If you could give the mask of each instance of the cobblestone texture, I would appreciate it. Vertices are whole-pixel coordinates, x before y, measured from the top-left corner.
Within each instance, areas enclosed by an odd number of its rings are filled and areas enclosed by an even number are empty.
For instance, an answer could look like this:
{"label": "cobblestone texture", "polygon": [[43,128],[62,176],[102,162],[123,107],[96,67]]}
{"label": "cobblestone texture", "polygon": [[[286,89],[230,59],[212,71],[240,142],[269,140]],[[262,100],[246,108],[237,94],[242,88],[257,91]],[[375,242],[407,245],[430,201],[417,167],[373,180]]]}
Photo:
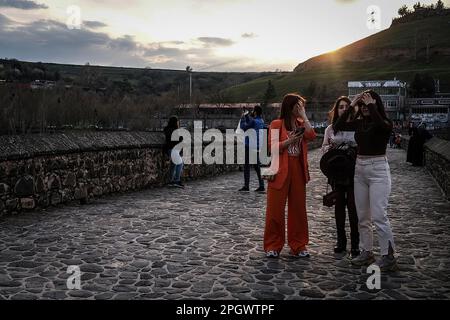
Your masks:
{"label": "cobblestone texture", "polygon": [[[352,268],[345,257],[338,257],[333,254],[335,224],[332,209],[323,207],[320,202],[326,186],[318,165],[320,150],[310,152],[311,181],[308,185],[307,198],[311,242],[309,247],[312,257],[308,260],[299,260],[289,257],[287,247],[279,260],[269,260],[264,257],[262,243],[265,209],[265,194],[235,192],[242,184],[242,173],[238,172],[189,183],[185,190],[161,188],[131,193],[115,197],[105,197],[92,204],[71,206],[5,217],[0,222],[0,299],[286,299],[450,299],[450,256],[449,249],[450,206],[433,179],[423,168],[414,168],[405,163],[405,153],[401,150],[389,150],[393,187],[390,203],[389,213],[395,235],[399,257],[400,271],[382,275],[382,290],[368,290],[365,284],[368,275],[365,268]],[[68,265],[78,265],[81,269],[81,290],[68,290],[66,284]],[[253,187],[256,187],[256,177],[252,176]]]}

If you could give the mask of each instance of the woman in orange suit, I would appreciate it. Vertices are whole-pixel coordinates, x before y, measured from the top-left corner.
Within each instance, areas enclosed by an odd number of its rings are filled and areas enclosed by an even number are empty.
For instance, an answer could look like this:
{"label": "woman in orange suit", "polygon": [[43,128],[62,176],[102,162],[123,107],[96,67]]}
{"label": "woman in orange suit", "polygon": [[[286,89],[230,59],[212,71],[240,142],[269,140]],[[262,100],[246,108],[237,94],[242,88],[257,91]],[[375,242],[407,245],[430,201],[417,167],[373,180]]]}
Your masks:
{"label": "woman in orange suit", "polygon": [[[298,94],[288,94],[283,98],[280,117],[270,124],[268,143],[270,149],[273,144],[277,144],[279,153],[278,164],[278,171],[273,180],[268,182],[267,205],[264,239],[264,249],[268,258],[278,258],[285,243],[285,215],[286,199],[288,202],[288,244],[291,249],[291,255],[298,257],[309,257],[307,246],[309,240],[306,207],[306,183],[310,180],[308,168],[307,153],[307,141],[315,140],[316,134],[306,115],[305,108],[306,100]],[[278,134],[273,131],[278,129]]]}

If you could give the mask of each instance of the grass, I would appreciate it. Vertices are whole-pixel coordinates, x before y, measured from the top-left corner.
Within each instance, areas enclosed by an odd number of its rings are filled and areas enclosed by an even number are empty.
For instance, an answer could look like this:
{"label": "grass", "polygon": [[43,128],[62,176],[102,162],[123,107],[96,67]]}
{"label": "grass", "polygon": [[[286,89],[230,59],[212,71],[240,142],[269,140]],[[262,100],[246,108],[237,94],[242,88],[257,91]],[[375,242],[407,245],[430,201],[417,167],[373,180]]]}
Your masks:
{"label": "grass", "polygon": [[[267,87],[267,81],[271,80],[277,91],[277,100],[281,100],[283,95],[289,92],[304,92],[313,80],[319,88],[326,86],[328,99],[334,99],[337,95],[347,94],[347,81],[354,80],[379,80],[396,78],[405,81],[411,81],[417,73],[428,73],[434,77],[439,78],[442,86],[448,86],[450,91],[450,59],[448,55],[450,51],[450,16],[439,16],[397,25],[335,51],[309,59],[306,64],[309,68],[305,71],[296,71],[283,75],[276,75],[260,78],[225,90],[234,101],[245,101],[261,99]],[[426,63],[425,57],[427,37],[429,37],[430,53],[430,62]],[[410,56],[414,49],[415,38],[417,38],[418,55],[416,60]],[[437,50],[447,50],[447,55],[434,53]],[[371,60],[367,62],[359,61],[360,57],[367,57]],[[301,69],[306,65],[300,64],[297,70]],[[406,53],[401,57],[401,49]],[[390,57],[386,52],[394,52]]]}

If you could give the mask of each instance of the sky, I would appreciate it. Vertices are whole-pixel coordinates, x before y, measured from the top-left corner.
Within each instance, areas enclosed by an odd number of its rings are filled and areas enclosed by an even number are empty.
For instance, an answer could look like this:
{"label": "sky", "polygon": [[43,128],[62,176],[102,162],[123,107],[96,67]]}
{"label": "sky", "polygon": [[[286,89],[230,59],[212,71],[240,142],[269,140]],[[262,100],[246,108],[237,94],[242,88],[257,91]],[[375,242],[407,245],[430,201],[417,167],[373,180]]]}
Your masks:
{"label": "sky", "polygon": [[[397,10],[405,3],[410,9],[417,0],[193,0],[0,0],[0,57],[31,61],[100,65],[145,68],[184,69],[189,65],[196,71],[292,71],[296,65],[314,56],[334,50],[389,27],[393,17],[397,17]],[[366,24],[370,17],[370,12],[375,12],[375,23]],[[450,7],[450,0],[444,0],[445,5]],[[426,4],[436,3],[434,1],[420,1]],[[374,5],[378,8],[368,8]]]}

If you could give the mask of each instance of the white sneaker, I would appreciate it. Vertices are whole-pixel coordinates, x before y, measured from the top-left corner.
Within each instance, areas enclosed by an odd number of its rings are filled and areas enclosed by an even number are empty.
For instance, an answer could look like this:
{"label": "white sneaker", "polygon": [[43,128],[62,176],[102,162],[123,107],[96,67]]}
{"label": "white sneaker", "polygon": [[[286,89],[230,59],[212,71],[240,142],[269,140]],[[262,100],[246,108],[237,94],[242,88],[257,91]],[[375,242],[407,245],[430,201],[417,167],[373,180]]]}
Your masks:
{"label": "white sneaker", "polygon": [[303,258],[309,258],[310,256],[309,252],[307,250],[303,250],[299,252],[296,256],[296,257]]}
{"label": "white sneaker", "polygon": [[271,250],[272,251],[267,251],[266,253],[266,257],[269,258],[277,258],[279,257],[279,253],[277,251]]}
{"label": "white sneaker", "polygon": [[303,250],[296,254],[292,254],[294,253],[291,251],[290,252],[290,256],[296,258],[309,258],[310,256],[309,252],[307,250]]}

